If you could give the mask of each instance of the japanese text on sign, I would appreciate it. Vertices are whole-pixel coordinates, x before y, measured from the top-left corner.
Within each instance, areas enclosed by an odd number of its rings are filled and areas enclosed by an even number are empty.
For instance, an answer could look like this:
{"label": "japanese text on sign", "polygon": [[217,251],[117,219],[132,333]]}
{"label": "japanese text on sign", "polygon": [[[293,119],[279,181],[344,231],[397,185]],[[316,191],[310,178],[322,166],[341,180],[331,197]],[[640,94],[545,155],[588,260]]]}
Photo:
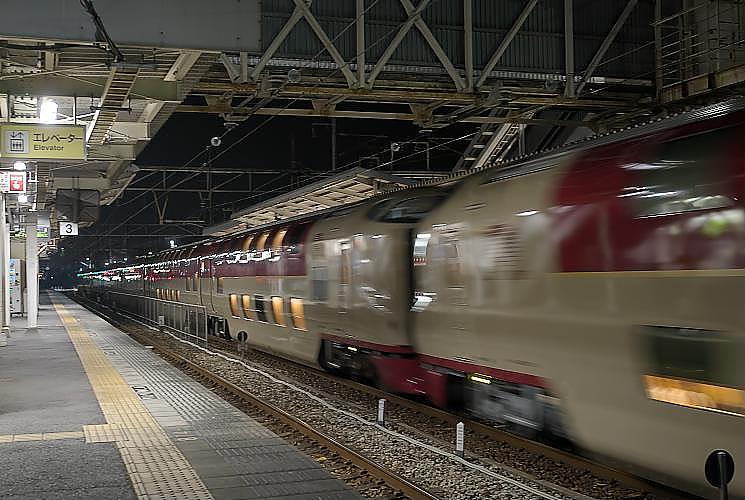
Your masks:
{"label": "japanese text on sign", "polygon": [[31,159],[85,159],[85,127],[76,125],[54,125],[32,124],[19,124],[9,123],[0,125],[0,157]]}

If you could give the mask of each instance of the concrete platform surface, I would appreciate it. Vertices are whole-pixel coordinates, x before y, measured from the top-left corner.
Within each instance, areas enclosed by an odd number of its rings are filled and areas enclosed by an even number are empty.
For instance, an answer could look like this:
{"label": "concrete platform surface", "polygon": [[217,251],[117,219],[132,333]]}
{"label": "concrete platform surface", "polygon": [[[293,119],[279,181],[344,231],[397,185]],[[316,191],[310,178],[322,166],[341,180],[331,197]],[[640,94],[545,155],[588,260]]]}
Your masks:
{"label": "concrete platform surface", "polygon": [[59,293],[42,293],[38,330],[25,330],[22,319],[14,320],[8,346],[0,348],[0,495],[1,499],[182,499],[355,499],[362,498],[308,457],[114,327]]}

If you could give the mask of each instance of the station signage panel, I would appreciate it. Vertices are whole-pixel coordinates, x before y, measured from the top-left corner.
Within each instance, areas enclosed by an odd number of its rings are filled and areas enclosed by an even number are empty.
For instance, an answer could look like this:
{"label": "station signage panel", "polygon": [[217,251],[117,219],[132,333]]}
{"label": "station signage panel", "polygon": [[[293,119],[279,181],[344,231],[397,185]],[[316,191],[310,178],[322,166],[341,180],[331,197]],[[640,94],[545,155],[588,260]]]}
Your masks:
{"label": "station signage panel", "polygon": [[6,193],[26,193],[26,172],[19,172],[11,171],[13,172],[4,171],[0,173],[0,191]]}
{"label": "station signage panel", "polygon": [[38,160],[86,160],[85,135],[85,126],[79,125],[59,125],[0,123],[0,157],[4,158]]}
{"label": "station signage panel", "polygon": [[59,230],[60,236],[71,236],[78,235],[78,223],[73,222],[59,221]]}

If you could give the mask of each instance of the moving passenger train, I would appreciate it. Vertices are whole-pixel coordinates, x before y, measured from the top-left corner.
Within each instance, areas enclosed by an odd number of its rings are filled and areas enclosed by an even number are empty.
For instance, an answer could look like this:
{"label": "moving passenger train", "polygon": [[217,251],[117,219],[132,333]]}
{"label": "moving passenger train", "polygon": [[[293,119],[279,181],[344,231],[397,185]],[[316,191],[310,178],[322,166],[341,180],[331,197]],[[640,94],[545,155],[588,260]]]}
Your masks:
{"label": "moving passenger train", "polygon": [[393,392],[423,396],[442,407],[465,409],[481,418],[566,437],[582,448],[658,480],[711,496],[704,477],[704,463],[711,450],[728,449],[737,467],[731,491],[745,495],[743,440],[745,433],[745,307],[745,100],[738,99],[585,141],[431,185],[387,193],[361,203],[264,226],[239,235],[168,250],[131,267],[83,274],[82,292],[106,298],[106,290],[125,289],[156,298],[206,306],[212,332],[311,365],[367,379]]}

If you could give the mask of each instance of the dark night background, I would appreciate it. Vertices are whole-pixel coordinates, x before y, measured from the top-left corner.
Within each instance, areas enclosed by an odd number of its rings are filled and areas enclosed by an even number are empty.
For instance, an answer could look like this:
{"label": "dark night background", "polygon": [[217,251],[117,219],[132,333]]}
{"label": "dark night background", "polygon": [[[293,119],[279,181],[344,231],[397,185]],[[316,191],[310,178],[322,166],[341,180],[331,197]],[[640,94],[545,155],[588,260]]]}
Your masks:
{"label": "dark night background", "polygon": [[[253,116],[229,130],[218,115],[175,113],[138,157],[133,165],[144,166],[192,167],[191,170],[258,171],[250,176],[237,173],[212,173],[212,188],[231,191],[213,193],[211,208],[206,192],[207,176],[193,172],[165,172],[139,171],[126,191],[110,206],[102,206],[97,224],[81,229],[80,236],[61,241],[58,251],[42,266],[46,286],[71,286],[75,284],[75,274],[88,263],[93,269],[135,261],[136,256],[168,248],[171,240],[177,245],[199,240],[204,227],[230,218],[232,212],[321,179],[332,167],[332,119],[319,117],[313,118]],[[424,133],[415,124],[403,121],[346,119],[336,118],[336,167],[339,172],[353,167],[374,168],[391,160],[391,142],[406,143],[395,155],[393,164],[377,168],[392,174],[427,170],[426,147],[423,142],[430,143],[430,170],[440,172],[450,172],[468,143],[468,139],[452,141],[474,131],[475,126],[458,124]],[[167,198],[163,219],[174,222],[161,226],[152,190],[142,188],[155,188],[161,209]],[[220,147],[210,147],[210,138],[223,135]]]}

